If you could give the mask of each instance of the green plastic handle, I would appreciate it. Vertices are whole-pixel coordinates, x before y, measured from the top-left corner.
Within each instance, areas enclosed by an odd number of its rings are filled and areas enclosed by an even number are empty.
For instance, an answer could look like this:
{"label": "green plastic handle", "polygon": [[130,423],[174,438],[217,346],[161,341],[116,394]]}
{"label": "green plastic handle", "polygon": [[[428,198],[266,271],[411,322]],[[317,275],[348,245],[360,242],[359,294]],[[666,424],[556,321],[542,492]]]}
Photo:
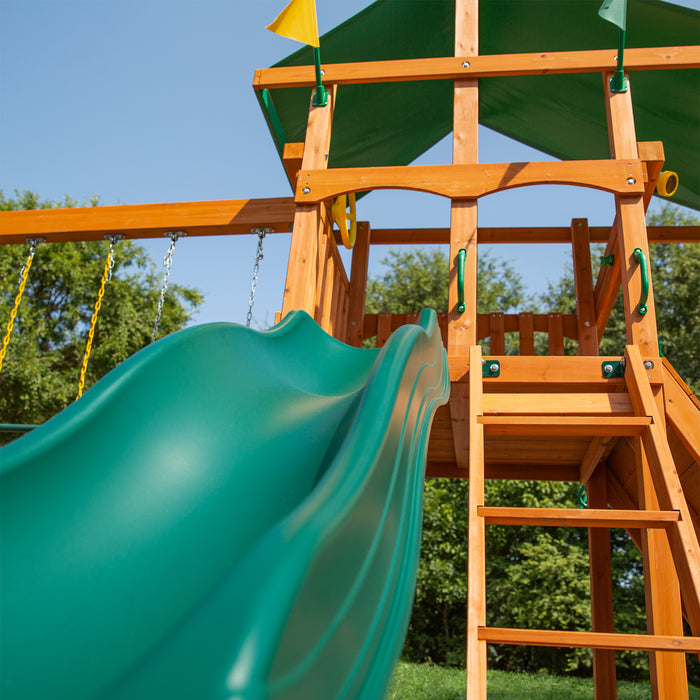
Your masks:
{"label": "green plastic handle", "polygon": [[649,293],[649,272],[647,259],[645,253],[639,248],[635,248],[633,253],[634,260],[639,263],[642,280],[642,288],[640,300],[637,310],[641,315],[646,314],[648,309],[647,304]]}
{"label": "green plastic handle", "polygon": [[465,303],[464,299],[465,293],[464,291],[465,287],[465,274],[466,250],[463,248],[458,251],[457,265],[458,279],[458,298],[457,311],[462,314],[465,310]]}

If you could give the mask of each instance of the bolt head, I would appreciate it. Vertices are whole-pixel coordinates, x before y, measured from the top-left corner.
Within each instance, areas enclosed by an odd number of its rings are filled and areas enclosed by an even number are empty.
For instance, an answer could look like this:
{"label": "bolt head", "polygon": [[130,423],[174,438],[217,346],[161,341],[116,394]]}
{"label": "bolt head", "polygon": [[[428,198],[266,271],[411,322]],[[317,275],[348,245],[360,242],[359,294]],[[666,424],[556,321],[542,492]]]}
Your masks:
{"label": "bolt head", "polygon": [[310,188],[308,187],[304,187],[302,191],[303,191],[303,194],[309,194],[310,192]]}
{"label": "bolt head", "polygon": [[500,369],[498,364],[492,363],[489,368],[490,372],[495,373],[499,371],[499,369]]}
{"label": "bolt head", "polygon": [[633,177],[628,177],[626,182],[627,182],[628,185],[633,185],[636,183],[636,179]]}
{"label": "bolt head", "polygon": [[654,365],[652,361],[645,361],[644,364],[645,369],[649,370],[652,369],[653,369]]}
{"label": "bolt head", "polygon": [[470,63],[465,61],[465,62],[462,63],[462,67],[464,68],[468,68],[470,67]]}
{"label": "bolt head", "polygon": [[605,373],[606,374],[611,374],[613,371],[613,367],[611,364],[607,364],[603,366],[603,370]]}

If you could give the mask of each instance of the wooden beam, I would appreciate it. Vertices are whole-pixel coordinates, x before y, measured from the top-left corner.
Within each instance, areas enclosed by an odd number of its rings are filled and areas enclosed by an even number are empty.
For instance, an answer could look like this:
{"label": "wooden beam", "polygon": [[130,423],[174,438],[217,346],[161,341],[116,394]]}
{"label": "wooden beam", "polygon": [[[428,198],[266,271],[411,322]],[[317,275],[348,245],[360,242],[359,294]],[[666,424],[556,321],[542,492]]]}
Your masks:
{"label": "wooden beam", "polygon": [[295,198],[298,204],[318,203],[344,193],[383,189],[406,189],[431,193],[454,199],[472,199],[520,186],[550,184],[583,186],[626,195],[642,195],[645,177],[641,161],[630,158],[625,160],[556,161],[519,163],[467,164],[341,168],[318,170],[303,169],[299,174]]}
{"label": "wooden beam", "polygon": [[[606,455],[611,449],[615,440],[614,436],[596,436],[591,441],[581,461],[579,468],[579,480],[581,484],[587,484],[599,465]],[[624,396],[628,399],[627,395],[619,394],[616,396]]]}
{"label": "wooden beam", "polygon": [[627,361],[625,381],[637,414],[648,416],[653,422],[641,435],[657,499],[664,510],[679,510],[681,518],[676,527],[669,529],[669,542],[679,580],[687,618],[694,634],[700,635],[700,545],[694,530],[690,513],[664,432],[664,421],[657,408],[638,347],[634,345],[627,345],[625,353]]}
{"label": "wooden beam", "polygon": [[[316,309],[319,241],[324,234],[325,227],[323,220],[323,207],[320,203],[297,205],[295,214],[292,238],[290,249],[282,310],[283,316],[295,309],[302,309],[314,317]],[[302,164],[304,168],[322,169],[327,166],[336,89],[331,89],[329,93],[328,104],[322,107],[310,104]]]}
{"label": "wooden beam", "polygon": [[282,159],[284,168],[293,191],[295,190],[298,172],[302,167],[304,148],[304,142],[296,142],[294,143],[286,143],[284,146]]}
{"label": "wooden beam", "polygon": [[[588,529],[589,551],[589,563],[591,591],[591,621],[592,631],[596,633],[614,633],[613,590],[609,528],[592,527]],[[611,650],[593,649],[594,695],[600,700],[616,700],[617,696],[615,653]],[[589,509],[607,511],[607,468],[603,465],[592,474],[587,487],[587,503]]]}
{"label": "wooden beam", "polygon": [[467,608],[467,653],[466,666],[469,677],[467,700],[486,700],[486,689],[487,651],[485,642],[479,638],[479,629],[486,624],[485,521],[478,513],[478,508],[484,505],[485,499],[484,454],[484,426],[478,421],[482,411],[483,380],[481,374],[481,346],[475,345],[470,348],[469,361],[469,480],[468,515],[468,585]]}
{"label": "wooden beam", "polygon": [[483,402],[483,415],[573,415],[580,414],[617,415],[633,415],[632,405],[628,394],[622,393],[606,393],[602,392],[588,393],[500,393],[484,393]]}
{"label": "wooden beam", "polygon": [[579,337],[578,355],[597,355],[599,342],[596,324],[596,319],[590,251],[590,240],[588,228],[588,223],[586,219],[573,219],[571,227],[574,279]]}
{"label": "wooden beam", "polygon": [[597,509],[591,508],[584,509],[550,508],[492,507],[480,507],[477,512],[489,525],[569,527],[624,528],[665,528],[679,519],[678,511],[624,510],[610,510],[606,508]]}
{"label": "wooden beam", "polygon": [[[478,227],[477,234],[479,244],[515,244],[550,243],[569,244],[571,240],[571,227]],[[416,245],[449,244],[450,228],[408,228],[406,229],[373,229],[371,245],[391,245],[412,244]],[[700,226],[649,226],[647,229],[649,241],[653,243],[700,243]],[[610,237],[610,226],[602,227],[589,227],[590,243],[606,243]]]}
{"label": "wooden beam", "polygon": [[579,416],[480,416],[479,423],[483,424],[487,435],[518,435],[541,436],[619,436],[640,435],[651,423],[651,419],[647,417],[639,417]]}
{"label": "wooden beam", "polygon": [[369,224],[365,222],[358,222],[356,242],[352,252],[351,273],[349,291],[348,329],[347,342],[351,345],[358,347],[362,345],[362,334],[364,322],[366,291],[368,272],[369,250],[371,235]]}
{"label": "wooden beam", "polygon": [[[490,55],[466,55],[450,57],[330,64],[323,64],[324,84],[351,84],[443,79],[448,80],[477,79],[483,77],[599,72],[614,71],[616,66],[615,49],[584,51]],[[625,69],[629,71],[638,70],[658,70],[700,67],[700,48],[696,46],[629,48],[625,49]],[[315,84],[314,66],[290,66],[256,70],[253,83],[254,90],[311,86]]]}
{"label": "wooden beam", "polygon": [[291,197],[278,198],[225,200],[175,203],[14,211],[0,212],[0,244],[25,243],[27,237],[42,236],[49,242],[86,241],[104,240],[105,234],[122,233],[128,239],[161,238],[169,231],[184,231],[190,236],[249,234],[252,228],[271,228],[276,232],[288,232],[294,218],[295,205]]}
{"label": "wooden beam", "polygon": [[532,630],[484,627],[479,629],[478,638],[488,643],[501,644],[574,648],[587,648],[650,651],[700,652],[700,638],[696,637],[655,636],[630,634],[540,630]]}
{"label": "wooden beam", "polygon": [[665,412],[672,429],[686,448],[696,463],[700,464],[700,411],[693,401],[694,396],[684,390],[685,384],[681,385],[682,380],[677,375],[668,361],[664,358],[663,365]]}

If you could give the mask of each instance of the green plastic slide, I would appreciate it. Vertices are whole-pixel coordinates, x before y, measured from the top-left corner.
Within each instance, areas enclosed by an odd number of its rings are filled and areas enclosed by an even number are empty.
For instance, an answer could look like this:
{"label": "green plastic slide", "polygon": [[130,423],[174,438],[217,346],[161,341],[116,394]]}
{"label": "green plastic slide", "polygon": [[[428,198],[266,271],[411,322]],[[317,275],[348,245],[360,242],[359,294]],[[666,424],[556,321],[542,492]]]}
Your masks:
{"label": "green plastic slide", "polygon": [[212,324],[184,330],[148,347],[118,367],[60,415],[0,451],[0,694],[4,700],[225,700],[381,698],[386,692],[408,625],[420,544],[424,467],[430,426],[436,407],[446,401],[449,388],[446,360],[434,312],[424,311],[419,324],[400,327],[381,350],[355,349],[330,338],[304,312],[294,312],[272,330],[261,332],[230,324]]}

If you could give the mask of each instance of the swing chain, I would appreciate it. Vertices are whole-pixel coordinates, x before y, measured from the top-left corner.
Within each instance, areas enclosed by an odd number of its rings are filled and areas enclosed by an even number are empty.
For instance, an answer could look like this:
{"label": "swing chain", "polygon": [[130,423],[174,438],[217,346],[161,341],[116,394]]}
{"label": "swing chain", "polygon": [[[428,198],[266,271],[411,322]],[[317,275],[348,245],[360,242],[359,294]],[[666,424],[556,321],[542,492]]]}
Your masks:
{"label": "swing chain", "polygon": [[246,323],[246,327],[250,327],[252,320],[252,311],[254,303],[260,263],[264,256],[263,253],[263,240],[266,234],[274,232],[274,228],[251,228],[251,233],[257,234],[258,238],[255,263],[253,270],[253,275],[251,285],[251,291],[249,301],[249,306]]}
{"label": "swing chain", "polygon": [[20,271],[18,283],[18,292],[15,298],[4,338],[0,347],[0,370],[1,370],[14,326],[15,321],[24,291],[30,270],[38,245],[47,241],[42,237],[37,237],[33,238],[27,238],[26,241],[30,246],[29,253]]}
{"label": "swing chain", "polygon": [[82,396],[84,387],[86,373],[93,342],[96,324],[105,290],[106,283],[110,281],[115,262],[115,251],[116,243],[126,237],[122,234],[109,234],[104,236],[110,243],[108,255],[105,266],[97,299],[91,320],[86,347],[82,362],[79,381],[78,392],[76,398],[77,400]]}
{"label": "swing chain", "polygon": [[173,262],[173,258],[175,246],[178,239],[187,235],[186,231],[170,231],[163,234],[170,238],[170,244],[167,252],[164,258],[163,263],[165,270],[153,329],[151,339],[151,343],[155,342],[159,327],[169,280],[170,273]]}

